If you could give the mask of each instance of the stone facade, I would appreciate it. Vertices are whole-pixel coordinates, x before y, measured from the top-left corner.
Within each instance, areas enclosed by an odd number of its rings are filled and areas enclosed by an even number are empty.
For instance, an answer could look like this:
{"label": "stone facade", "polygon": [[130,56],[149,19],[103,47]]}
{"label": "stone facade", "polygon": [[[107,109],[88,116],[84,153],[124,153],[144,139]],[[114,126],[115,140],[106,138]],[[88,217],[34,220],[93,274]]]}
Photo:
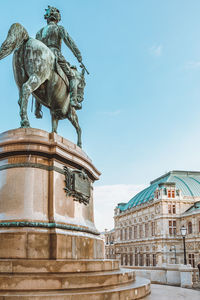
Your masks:
{"label": "stone facade", "polygon": [[[189,172],[173,171],[164,176],[163,180],[159,179],[152,182],[150,187],[141,192],[126,204],[120,204],[115,208],[114,219],[115,225],[113,230],[105,232],[105,239],[106,243],[105,250],[106,258],[115,258],[120,259],[121,265],[130,266],[160,266],[164,264],[183,264],[183,239],[181,235],[180,229],[183,225],[187,228],[186,243],[187,262],[195,267],[200,260],[200,184],[196,184],[195,189],[190,188],[190,186],[187,182],[187,187],[191,192],[192,195],[184,195],[188,192],[184,189],[183,182],[190,180],[195,179],[195,176],[200,176],[199,172]],[[179,185],[175,182],[171,182],[165,181],[165,177],[173,173],[174,178],[179,177],[182,185]],[[142,200],[148,193],[151,187],[151,193],[147,202]],[[139,198],[140,204],[133,205],[134,201]],[[129,205],[130,208],[123,210],[124,205]],[[152,189],[152,184],[155,187]]]}

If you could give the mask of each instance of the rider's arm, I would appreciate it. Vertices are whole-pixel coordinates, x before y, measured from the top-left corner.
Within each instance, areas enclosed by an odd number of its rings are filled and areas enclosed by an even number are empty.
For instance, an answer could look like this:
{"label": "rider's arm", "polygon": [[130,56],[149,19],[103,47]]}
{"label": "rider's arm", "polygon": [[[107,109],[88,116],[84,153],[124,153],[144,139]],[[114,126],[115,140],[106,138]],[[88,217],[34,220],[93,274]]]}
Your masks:
{"label": "rider's arm", "polygon": [[78,48],[73,40],[69,35],[67,31],[65,30],[63,26],[59,26],[61,37],[67,46],[73,53],[75,55],[79,62],[82,62],[82,57],[80,52]]}
{"label": "rider's arm", "polygon": [[42,29],[38,31],[36,35],[36,39],[39,40],[41,40],[42,34]]}

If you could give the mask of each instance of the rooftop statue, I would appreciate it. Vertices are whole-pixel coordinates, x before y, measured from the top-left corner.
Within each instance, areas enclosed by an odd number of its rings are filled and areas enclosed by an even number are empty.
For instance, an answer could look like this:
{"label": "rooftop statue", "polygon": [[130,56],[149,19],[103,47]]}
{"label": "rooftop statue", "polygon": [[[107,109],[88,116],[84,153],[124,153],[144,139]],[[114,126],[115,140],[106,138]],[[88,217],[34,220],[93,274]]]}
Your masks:
{"label": "rooftop statue", "polygon": [[[10,28],[6,39],[0,47],[0,60],[9,55],[14,49],[13,62],[14,76],[19,89],[19,100],[21,123],[21,127],[30,127],[27,112],[28,97],[32,94],[36,100],[35,111],[36,118],[42,118],[41,108],[42,104],[50,109],[52,120],[52,132],[57,132],[58,121],[62,119],[68,118],[76,129],[78,137],[77,145],[81,147],[81,130],[76,112],[76,110],[81,109],[84,95],[85,80],[84,77],[85,71],[89,74],[82,61],[82,57],[78,48],[63,26],[57,25],[61,18],[59,10],[49,5],[44,17],[47,21],[47,26],[41,29],[36,35],[36,39],[31,38],[26,30],[21,24],[17,23],[13,24]],[[82,70],[80,73],[75,66],[71,66],[65,59],[61,52],[61,48],[62,40],[66,44],[73,53],[80,64]]]}

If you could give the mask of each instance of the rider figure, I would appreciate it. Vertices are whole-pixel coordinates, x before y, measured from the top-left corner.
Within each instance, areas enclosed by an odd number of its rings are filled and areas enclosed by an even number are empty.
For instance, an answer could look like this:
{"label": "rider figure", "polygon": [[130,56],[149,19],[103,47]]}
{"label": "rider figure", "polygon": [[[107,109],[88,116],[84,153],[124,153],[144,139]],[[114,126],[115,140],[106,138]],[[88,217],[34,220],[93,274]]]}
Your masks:
{"label": "rider figure", "polygon": [[[61,44],[63,39],[64,42],[73,53],[80,63],[82,62],[82,57],[80,52],[76,45],[63,26],[57,25],[57,23],[61,20],[61,16],[59,10],[53,7],[49,6],[45,13],[44,17],[47,21],[47,26],[43,28],[36,34],[36,38],[42,42],[48,47],[49,47],[54,54],[58,63],[66,75],[69,81],[70,100],[70,104],[76,109],[81,109],[81,104],[77,100],[77,90],[75,73],[71,67],[69,62],[67,62],[61,52]],[[41,109],[41,104],[36,101],[36,105],[35,114],[37,118],[42,118]]]}

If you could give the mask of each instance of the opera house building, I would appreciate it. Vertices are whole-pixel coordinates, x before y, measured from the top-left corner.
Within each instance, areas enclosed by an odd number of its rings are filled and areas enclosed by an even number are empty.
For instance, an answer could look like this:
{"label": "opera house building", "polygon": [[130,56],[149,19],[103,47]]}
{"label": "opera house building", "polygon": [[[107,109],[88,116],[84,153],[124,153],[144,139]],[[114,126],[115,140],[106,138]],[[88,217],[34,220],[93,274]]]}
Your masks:
{"label": "opera house building", "polygon": [[[114,229],[110,231],[105,232],[106,252],[106,258],[118,258],[123,266],[160,266],[165,263],[168,264],[184,264],[184,244],[183,240],[185,240],[185,250],[187,263],[195,267],[200,260],[200,172],[180,171],[172,171],[152,181],[148,187],[137,194],[127,203],[119,203],[115,209],[114,218]],[[184,239],[181,234],[181,228],[186,228],[186,234]]]}

